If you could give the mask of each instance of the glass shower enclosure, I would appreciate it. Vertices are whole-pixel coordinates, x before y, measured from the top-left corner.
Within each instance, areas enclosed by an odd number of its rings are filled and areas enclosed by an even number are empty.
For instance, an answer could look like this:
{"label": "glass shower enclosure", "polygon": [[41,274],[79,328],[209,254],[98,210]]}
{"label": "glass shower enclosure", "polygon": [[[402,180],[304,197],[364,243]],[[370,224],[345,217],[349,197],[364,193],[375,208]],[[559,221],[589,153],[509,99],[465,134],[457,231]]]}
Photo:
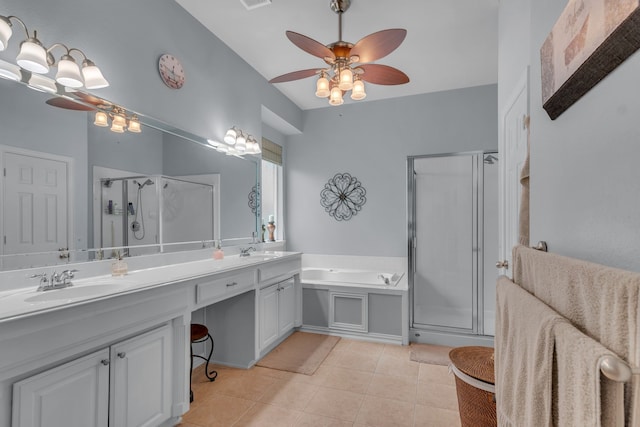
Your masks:
{"label": "glass shower enclosure", "polygon": [[214,231],[214,186],[178,178],[158,175],[150,176],[135,176],[101,179],[100,248],[110,248],[104,253],[104,257],[115,257],[120,249],[123,256],[147,254],[170,251],[178,242],[197,242],[215,240]]}
{"label": "glass shower enclosure", "polygon": [[494,265],[498,255],[498,153],[461,153],[409,158],[409,273],[411,308],[411,330],[419,336],[421,331],[435,331],[440,334],[493,335],[495,312],[495,282],[498,275]]}

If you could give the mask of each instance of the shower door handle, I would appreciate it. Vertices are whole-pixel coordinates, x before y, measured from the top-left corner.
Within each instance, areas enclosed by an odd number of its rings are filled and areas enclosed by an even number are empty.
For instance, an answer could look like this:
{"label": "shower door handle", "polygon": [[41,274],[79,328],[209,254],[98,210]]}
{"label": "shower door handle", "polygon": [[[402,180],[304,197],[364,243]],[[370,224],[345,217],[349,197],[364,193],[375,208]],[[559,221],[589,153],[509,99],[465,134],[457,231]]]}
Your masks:
{"label": "shower door handle", "polygon": [[500,269],[503,268],[508,269],[509,267],[509,262],[506,260],[502,261],[498,261],[496,264],[496,268]]}

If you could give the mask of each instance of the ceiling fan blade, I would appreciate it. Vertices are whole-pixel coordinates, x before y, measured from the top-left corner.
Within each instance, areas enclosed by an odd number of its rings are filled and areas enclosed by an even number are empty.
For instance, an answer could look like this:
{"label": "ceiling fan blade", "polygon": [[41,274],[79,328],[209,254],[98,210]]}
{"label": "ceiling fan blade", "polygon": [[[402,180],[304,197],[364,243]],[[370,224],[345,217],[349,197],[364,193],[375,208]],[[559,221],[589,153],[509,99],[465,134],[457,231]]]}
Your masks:
{"label": "ceiling fan blade", "polygon": [[395,50],[402,43],[406,36],[407,32],[405,29],[388,29],[371,34],[358,41],[351,50],[350,55],[359,57],[358,62],[363,63],[375,61],[386,56]]}
{"label": "ceiling fan blade", "polygon": [[408,83],[410,80],[408,76],[403,72],[395,68],[389,66],[378,64],[365,64],[357,66],[363,70],[363,72],[360,76],[361,79],[369,83],[384,85],[396,85]]}
{"label": "ceiling fan blade", "polygon": [[297,80],[309,77],[314,75],[318,73],[319,69],[307,69],[288,73],[274,78],[269,81],[269,83],[279,83]]}
{"label": "ceiling fan blade", "polygon": [[335,55],[330,49],[318,42],[308,37],[301,34],[290,31],[286,31],[286,35],[292,43],[301,49],[310,54],[323,59],[327,57],[335,59]]}

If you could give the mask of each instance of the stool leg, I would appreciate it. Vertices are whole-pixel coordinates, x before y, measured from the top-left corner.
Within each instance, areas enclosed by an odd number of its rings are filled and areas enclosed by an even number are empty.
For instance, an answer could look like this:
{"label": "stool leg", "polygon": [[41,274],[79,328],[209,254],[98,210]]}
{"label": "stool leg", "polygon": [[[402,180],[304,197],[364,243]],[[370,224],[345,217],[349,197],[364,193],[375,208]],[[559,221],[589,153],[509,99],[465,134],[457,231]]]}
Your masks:
{"label": "stool leg", "polygon": [[192,380],[193,360],[193,349],[191,344],[190,347],[190,369],[189,373],[190,385],[190,403],[193,402],[194,398],[193,392],[192,389]]}
{"label": "stool leg", "polygon": [[208,366],[214,350],[214,342],[212,336],[209,334],[207,334],[207,339],[211,341],[211,348],[208,356],[206,360],[205,370],[205,374],[209,381],[213,381],[216,379],[217,375],[217,371],[213,370],[209,372]]}

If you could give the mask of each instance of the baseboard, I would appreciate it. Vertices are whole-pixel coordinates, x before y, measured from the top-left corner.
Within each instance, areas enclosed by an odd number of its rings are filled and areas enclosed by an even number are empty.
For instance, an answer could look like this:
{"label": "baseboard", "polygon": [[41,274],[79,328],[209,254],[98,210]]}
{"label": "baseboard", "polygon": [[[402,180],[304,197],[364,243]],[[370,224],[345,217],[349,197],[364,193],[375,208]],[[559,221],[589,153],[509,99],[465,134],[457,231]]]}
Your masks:
{"label": "baseboard", "polygon": [[414,329],[411,329],[409,335],[411,343],[412,342],[424,344],[430,344],[454,347],[469,346],[479,346],[494,347],[494,337],[490,336],[474,335],[458,334],[450,332],[430,331]]}

